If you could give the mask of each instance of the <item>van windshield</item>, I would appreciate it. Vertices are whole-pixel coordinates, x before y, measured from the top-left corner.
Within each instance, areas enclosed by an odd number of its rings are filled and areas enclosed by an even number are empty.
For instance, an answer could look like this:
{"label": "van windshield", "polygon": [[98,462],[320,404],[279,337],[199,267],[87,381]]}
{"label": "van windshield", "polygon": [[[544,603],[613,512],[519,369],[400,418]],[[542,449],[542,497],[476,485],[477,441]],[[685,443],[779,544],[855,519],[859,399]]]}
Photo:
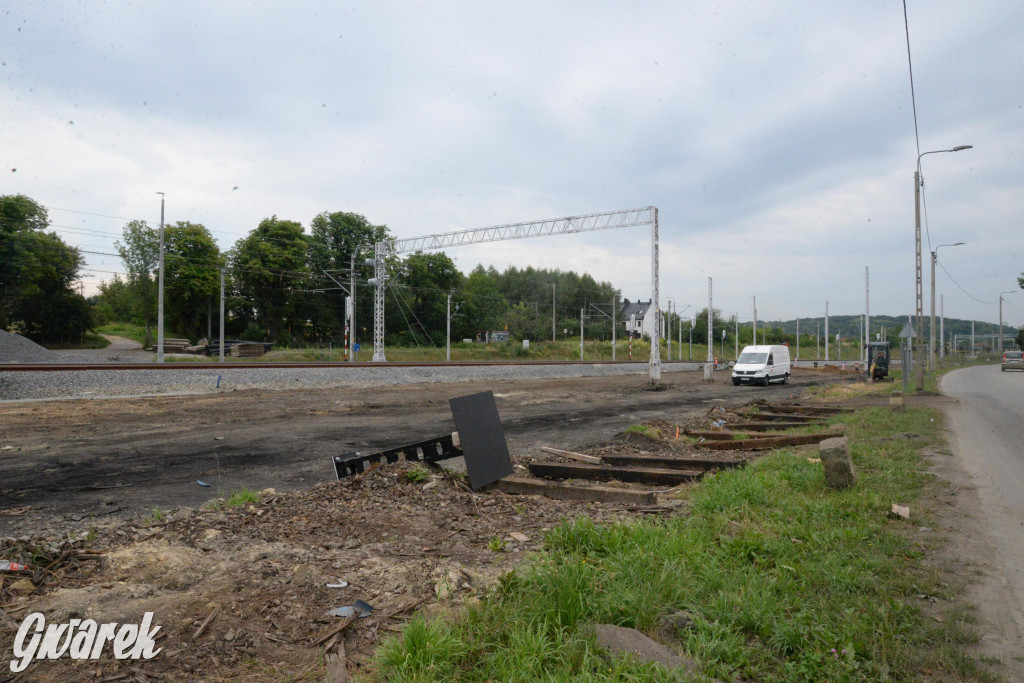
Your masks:
{"label": "van windshield", "polygon": [[737,362],[739,364],[762,364],[766,363],[768,355],[767,353],[762,353],[746,352],[741,354]]}

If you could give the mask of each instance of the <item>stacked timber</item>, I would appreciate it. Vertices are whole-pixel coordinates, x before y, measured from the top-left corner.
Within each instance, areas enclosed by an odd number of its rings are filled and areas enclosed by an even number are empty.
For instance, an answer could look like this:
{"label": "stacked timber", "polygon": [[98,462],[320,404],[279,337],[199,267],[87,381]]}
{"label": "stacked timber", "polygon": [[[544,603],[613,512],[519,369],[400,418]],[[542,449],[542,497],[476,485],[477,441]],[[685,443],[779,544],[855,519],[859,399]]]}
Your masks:
{"label": "stacked timber", "polygon": [[263,356],[265,352],[265,348],[262,343],[254,342],[252,343],[240,343],[234,344],[226,349],[228,355],[235,357],[254,357]]}
{"label": "stacked timber", "polygon": [[190,344],[189,339],[184,339],[164,338],[163,343],[163,353],[185,353]]}

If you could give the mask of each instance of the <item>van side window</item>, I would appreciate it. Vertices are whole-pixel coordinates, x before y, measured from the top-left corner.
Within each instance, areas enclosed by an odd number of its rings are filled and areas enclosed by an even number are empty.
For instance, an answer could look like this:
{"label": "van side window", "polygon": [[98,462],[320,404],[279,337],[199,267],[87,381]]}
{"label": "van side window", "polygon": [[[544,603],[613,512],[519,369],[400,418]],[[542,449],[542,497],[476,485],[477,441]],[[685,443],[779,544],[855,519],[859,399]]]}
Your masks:
{"label": "van side window", "polygon": [[767,362],[768,365],[773,365],[774,363],[773,358],[773,354],[769,354]]}

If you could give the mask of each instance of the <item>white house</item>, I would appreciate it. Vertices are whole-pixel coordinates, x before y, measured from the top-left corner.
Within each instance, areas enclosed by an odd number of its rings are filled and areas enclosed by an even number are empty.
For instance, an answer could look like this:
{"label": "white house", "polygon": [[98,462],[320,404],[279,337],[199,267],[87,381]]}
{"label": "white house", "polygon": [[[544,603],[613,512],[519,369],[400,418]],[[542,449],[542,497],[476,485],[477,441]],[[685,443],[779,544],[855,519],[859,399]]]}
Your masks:
{"label": "white house", "polygon": [[641,337],[645,335],[652,339],[656,338],[655,329],[656,317],[651,310],[651,301],[644,302],[638,301],[632,302],[628,299],[624,299],[619,314],[619,318],[625,321],[627,335],[635,337]]}

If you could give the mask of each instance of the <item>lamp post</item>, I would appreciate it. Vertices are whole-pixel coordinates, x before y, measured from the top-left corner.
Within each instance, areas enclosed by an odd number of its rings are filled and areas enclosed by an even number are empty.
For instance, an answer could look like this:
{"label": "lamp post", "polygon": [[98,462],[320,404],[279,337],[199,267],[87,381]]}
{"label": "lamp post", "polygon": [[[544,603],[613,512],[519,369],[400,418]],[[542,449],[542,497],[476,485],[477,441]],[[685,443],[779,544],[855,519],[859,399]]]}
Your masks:
{"label": "lamp post", "polygon": [[919,154],[917,158],[914,177],[915,193],[915,260],[916,316],[916,336],[919,342],[917,349],[917,356],[918,370],[916,391],[922,391],[924,383],[924,368],[923,347],[920,342],[923,338],[923,291],[922,268],[921,235],[921,213],[920,190],[922,182],[921,161],[922,157],[928,154],[954,152],[971,149],[972,145],[959,145],[950,149],[929,151]]}
{"label": "lamp post", "polygon": [[946,246],[959,246],[964,244],[964,242],[957,242],[957,243],[937,245],[931,252],[931,302],[930,321],[929,344],[929,370],[934,372],[935,366],[935,269],[937,261],[937,253],[940,248]]}
{"label": "lamp post", "polygon": [[1003,350],[1003,340],[1002,336],[1003,332],[1003,325],[1002,304],[1003,296],[1007,294],[1013,294],[1016,290],[1011,290],[1009,291],[1001,292],[999,296],[999,324],[998,347],[999,354],[1002,354]]}
{"label": "lamp post", "polygon": [[161,211],[159,229],[159,261],[158,284],[158,318],[157,363],[164,363],[164,192],[157,192],[161,197]]}

